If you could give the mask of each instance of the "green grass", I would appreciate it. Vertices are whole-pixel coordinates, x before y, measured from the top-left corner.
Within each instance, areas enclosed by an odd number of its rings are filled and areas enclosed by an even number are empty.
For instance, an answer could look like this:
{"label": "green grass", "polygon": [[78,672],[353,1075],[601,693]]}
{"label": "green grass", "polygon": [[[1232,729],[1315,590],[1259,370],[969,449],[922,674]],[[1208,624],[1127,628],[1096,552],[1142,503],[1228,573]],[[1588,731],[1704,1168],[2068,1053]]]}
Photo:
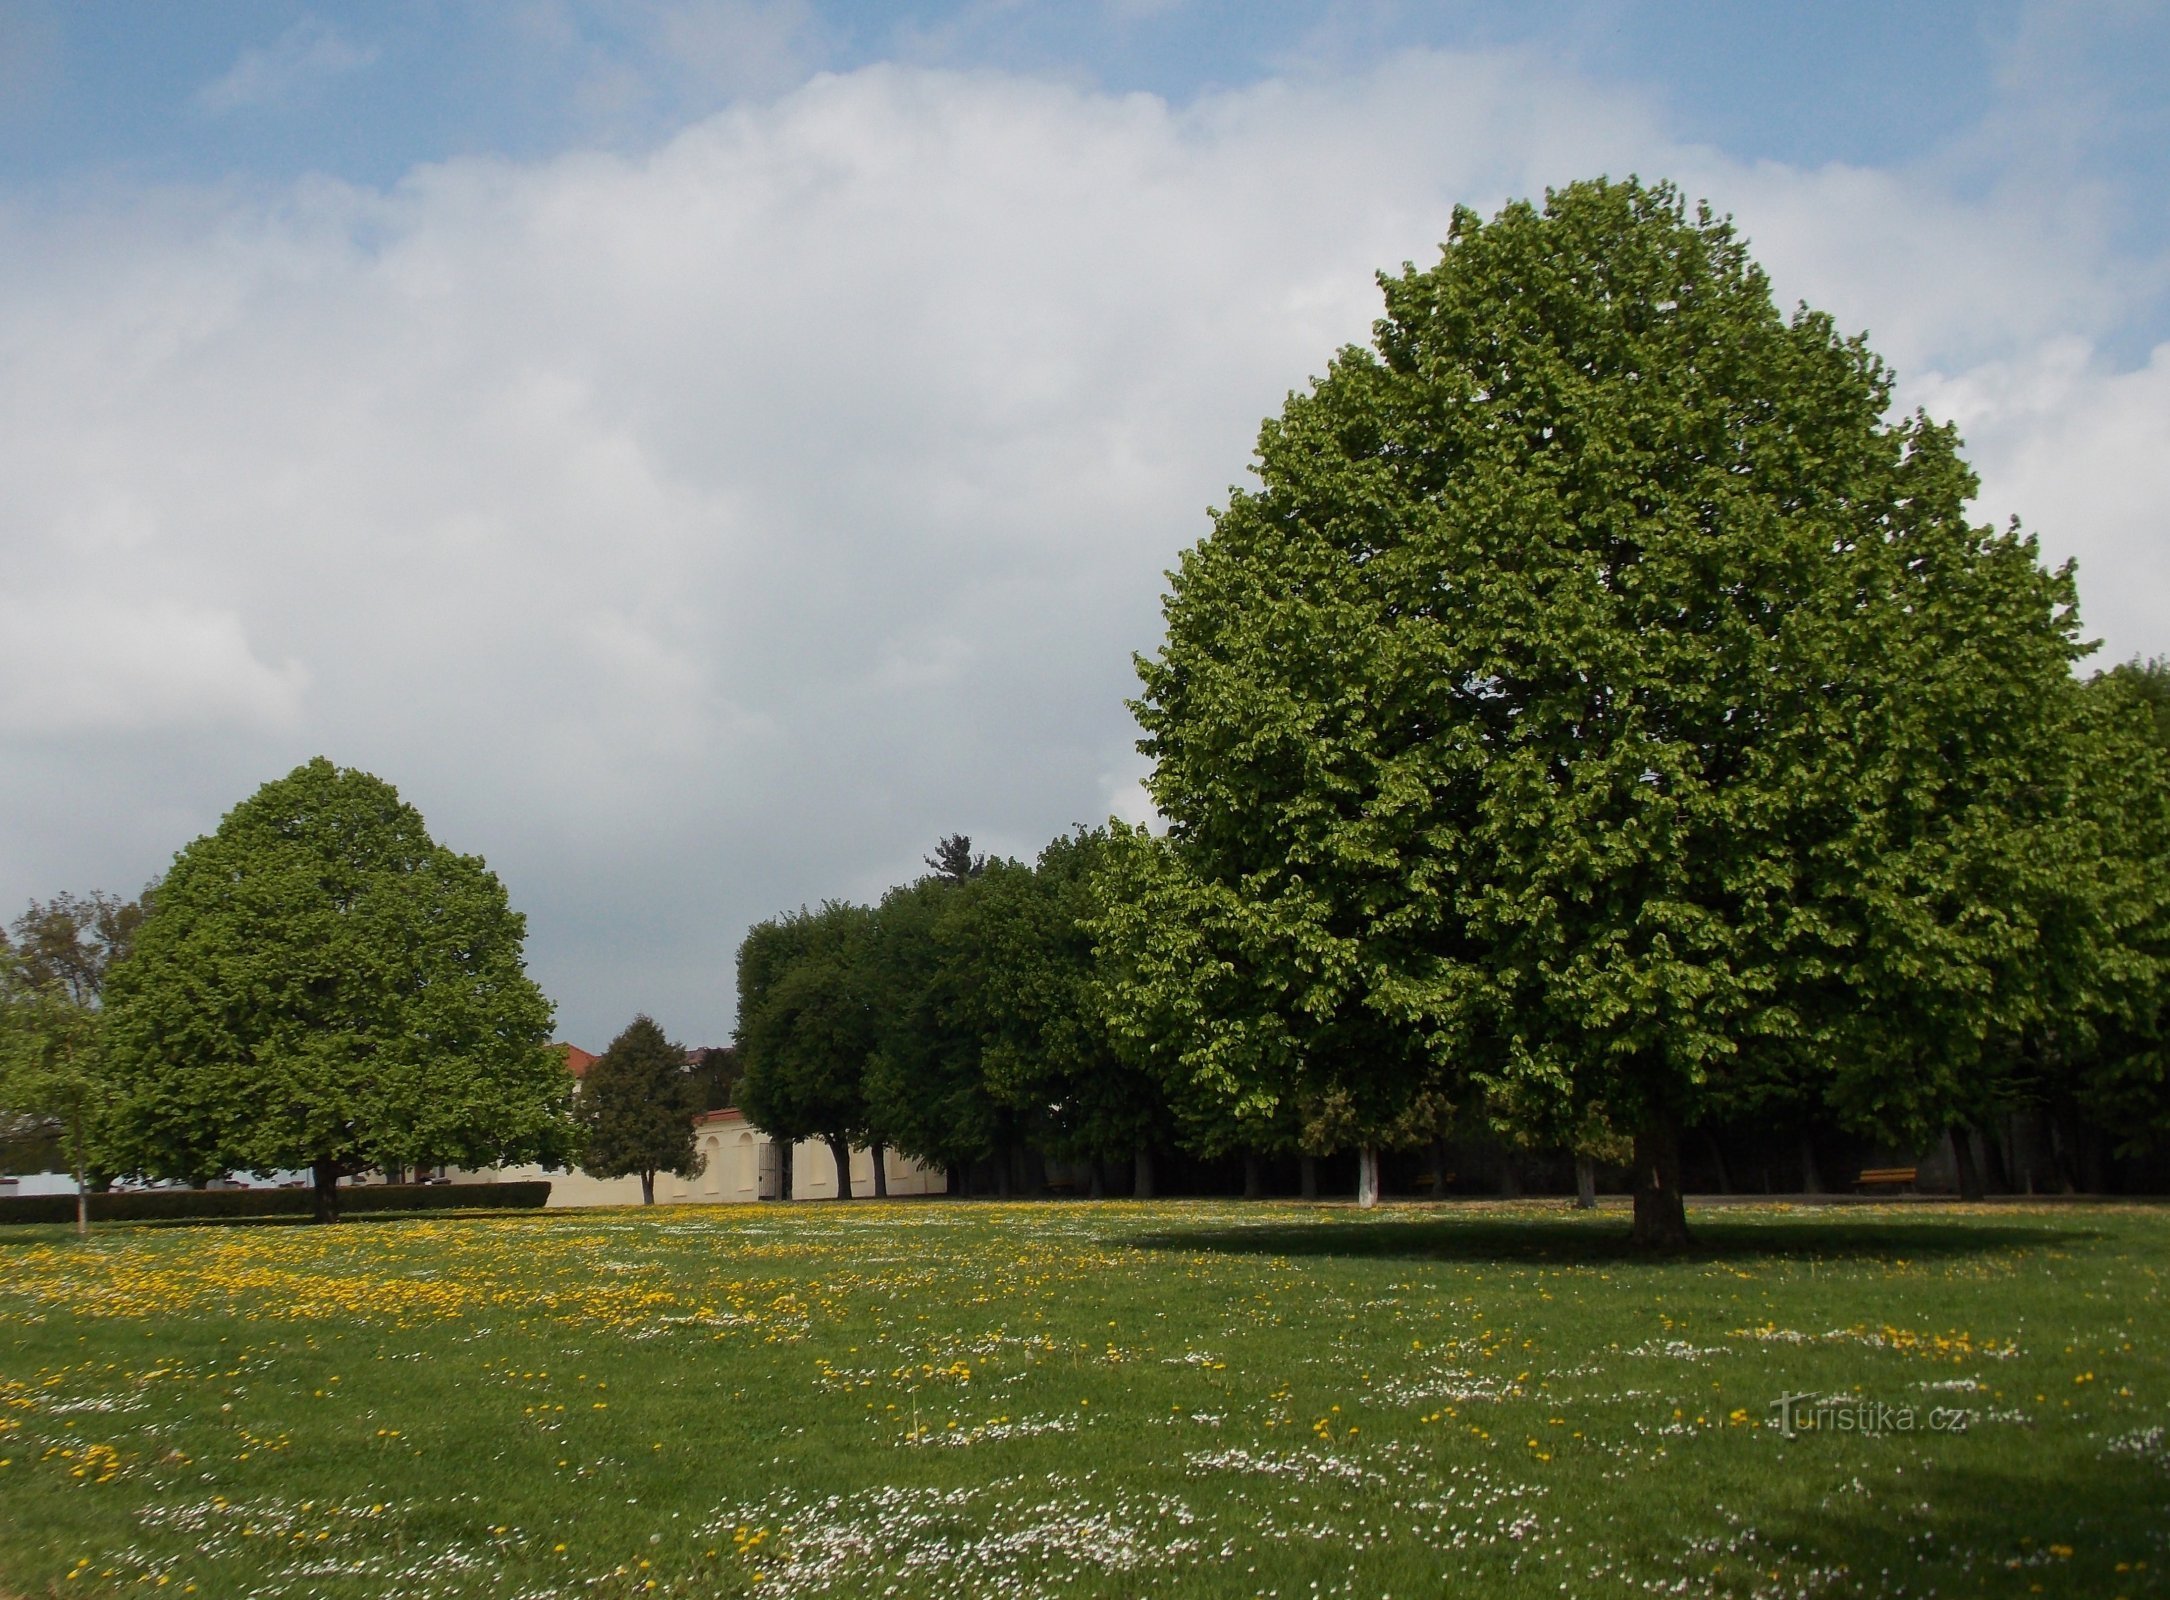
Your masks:
{"label": "green grass", "polygon": [[[1717,1209],[1696,1213],[1697,1251],[1661,1262],[1630,1255],[1620,1212],[1580,1217],[1549,1204],[1350,1209],[1197,1203],[1017,1206],[865,1203],[368,1222],[333,1228],[111,1228],[81,1247],[56,1229],[0,1231],[0,1593],[240,1596],[1007,1595],[2136,1595],[2170,1592],[2169,1211],[2136,1207]],[[1915,1408],[1915,1432],[1778,1431],[1770,1404],[1795,1393]],[[1931,1408],[1964,1414],[1963,1430],[1930,1430]]]}

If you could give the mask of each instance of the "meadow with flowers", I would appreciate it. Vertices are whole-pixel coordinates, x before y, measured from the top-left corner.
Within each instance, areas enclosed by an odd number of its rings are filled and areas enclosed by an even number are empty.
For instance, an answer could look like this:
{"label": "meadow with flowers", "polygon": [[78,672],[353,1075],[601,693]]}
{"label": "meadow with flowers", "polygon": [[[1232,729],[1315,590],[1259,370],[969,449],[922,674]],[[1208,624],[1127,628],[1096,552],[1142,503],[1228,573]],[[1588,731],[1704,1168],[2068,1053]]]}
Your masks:
{"label": "meadow with flowers", "polygon": [[[0,1230],[0,1595],[443,1596],[447,1597],[1177,1595],[2131,1595],[2170,1593],[2170,1210],[2108,1206],[1717,1208],[1697,1214],[1694,1250],[1662,1259],[1629,1252],[1621,1213],[1576,1214],[1546,1203],[1383,1208],[1218,1203],[906,1203],[521,1214],[299,1227],[112,1227],[80,1245],[57,1229]],[[1780,1397],[1825,1403],[1825,1426],[1781,1427]]]}

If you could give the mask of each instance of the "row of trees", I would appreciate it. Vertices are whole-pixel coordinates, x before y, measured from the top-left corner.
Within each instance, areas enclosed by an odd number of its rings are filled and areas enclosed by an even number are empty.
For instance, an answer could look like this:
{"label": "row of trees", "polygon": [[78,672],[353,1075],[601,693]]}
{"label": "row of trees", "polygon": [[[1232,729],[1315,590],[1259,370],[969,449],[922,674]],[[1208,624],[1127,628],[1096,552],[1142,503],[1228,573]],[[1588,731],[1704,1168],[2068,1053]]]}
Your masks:
{"label": "row of trees", "polygon": [[[1826,1120],[1905,1146],[1954,1130],[1965,1184],[1970,1129],[2015,1104],[2078,1108],[2137,1147],[2170,1138],[2163,999],[2170,972],[2170,695],[2159,665],[2082,678],[2074,572],[2045,570],[2028,535],[1967,520],[1977,485],[1949,428],[1891,413],[1891,378],[1867,347],[1806,307],[1785,318],[1733,229],[1663,186],[1596,181],[1455,224],[1437,264],[1385,279],[1386,316],[1261,431],[1256,474],[1179,564],[1136,710],[1166,831],[1078,831],[1024,866],[946,840],[924,877],[869,907],[832,903],[754,927],[739,953],[739,1103],[775,1137],[828,1141],[846,1194],[851,1145],[893,1146],[957,1172],[1025,1145],[1102,1168],[1169,1138],[1201,1153],[1358,1150],[1363,1194],[1377,1193],[1378,1152],[1476,1123],[1521,1146],[1629,1159],[1638,1239],[1682,1240],[1682,1130],[1734,1118]],[[159,1177],[308,1165],[328,1212],[341,1173],[435,1161],[562,1160],[579,1147],[545,1001],[520,968],[521,923],[483,862],[438,847],[388,785],[319,760],[266,787],[183,853],[146,907],[68,902],[61,918],[99,975],[95,994],[21,928],[6,961],[8,1103],[71,1120],[76,1158]],[[678,1151],[637,1155],[606,1100],[590,1098],[584,1144],[604,1170],[668,1170]],[[636,1023],[601,1079],[662,1083],[668,1040]],[[689,1137],[683,1064],[625,1126]]]}
{"label": "row of trees", "polygon": [[1110,834],[1083,831],[1051,842],[1034,865],[975,856],[964,836],[950,837],[928,861],[929,873],[869,906],[832,902],[754,926],[738,953],[738,1103],[756,1125],[783,1141],[824,1140],[837,1161],[839,1197],[850,1195],[849,1151],[874,1146],[877,1193],[883,1192],[885,1147],[949,1170],[958,1189],[975,1166],[993,1160],[997,1187],[1007,1189],[1013,1156],[1025,1147],[1090,1165],[1096,1187],[1109,1161],[1149,1162],[1151,1141],[1162,1136],[1165,1111],[1155,1083],[1116,1059],[1099,996],[1090,929]]}

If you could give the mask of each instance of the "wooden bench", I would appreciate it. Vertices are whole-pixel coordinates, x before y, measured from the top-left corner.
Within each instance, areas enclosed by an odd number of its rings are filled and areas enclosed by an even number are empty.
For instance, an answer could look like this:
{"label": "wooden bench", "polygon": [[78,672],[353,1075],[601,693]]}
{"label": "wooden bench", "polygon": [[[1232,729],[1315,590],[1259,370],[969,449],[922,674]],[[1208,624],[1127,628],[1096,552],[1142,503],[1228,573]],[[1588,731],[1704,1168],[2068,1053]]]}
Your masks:
{"label": "wooden bench", "polygon": [[1857,1188],[1881,1187],[1912,1187],[1917,1180],[1917,1167],[1864,1169],[1857,1178]]}

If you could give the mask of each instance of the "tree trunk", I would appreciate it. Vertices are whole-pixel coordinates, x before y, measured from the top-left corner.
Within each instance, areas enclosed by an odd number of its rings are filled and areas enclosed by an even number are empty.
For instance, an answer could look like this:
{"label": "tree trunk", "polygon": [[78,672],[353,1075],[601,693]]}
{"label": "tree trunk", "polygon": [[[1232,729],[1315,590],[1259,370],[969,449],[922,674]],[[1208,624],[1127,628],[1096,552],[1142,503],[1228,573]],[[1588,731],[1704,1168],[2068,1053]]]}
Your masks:
{"label": "tree trunk", "polygon": [[1244,1178],[1243,1197],[1247,1200],[1259,1200],[1263,1194],[1263,1176],[1261,1159],[1256,1151],[1246,1151],[1244,1155]]}
{"label": "tree trunk", "polygon": [[996,1199],[1007,1200],[1013,1196],[1013,1151],[1006,1141],[998,1145],[993,1157],[993,1174]]}
{"label": "tree trunk", "polygon": [[1729,1195],[1735,1192],[1722,1145],[1715,1130],[1706,1130],[1705,1137],[1712,1157],[1719,1193],[1723,1195]]}
{"label": "tree trunk", "polygon": [[837,1136],[827,1136],[825,1141],[829,1146],[836,1164],[837,1180],[837,1200],[847,1201],[853,1198],[850,1164],[850,1147],[847,1139]]}
{"label": "tree trunk", "polygon": [[1992,1193],[2009,1194],[2013,1192],[2013,1164],[2008,1158],[2002,1127],[1994,1123],[1985,1128],[1977,1128],[1976,1134],[1984,1168],[1985,1182]]}
{"label": "tree trunk", "polygon": [[1380,1197],[1379,1155],[1376,1146],[1366,1145],[1359,1149],[1358,1180],[1356,1203],[1360,1208],[1369,1209],[1378,1205]]}
{"label": "tree trunk", "polygon": [[2080,1192],[2080,1180],[2073,1135],[2075,1120],[2060,1110],[2049,1119],[2051,1156],[2058,1192],[2068,1196]]}
{"label": "tree trunk", "polygon": [[1578,1153],[1575,1158],[1576,1188],[1575,1208],[1585,1210],[1594,1209],[1596,1205],[1595,1166],[1593,1158]]}
{"label": "tree trunk", "polygon": [[1964,1126],[1954,1125],[1947,1129],[1947,1143],[1952,1155],[1960,1197],[1964,1201],[1980,1201],[1985,1195],[1980,1171],[1976,1163],[1969,1132]]}
{"label": "tree trunk", "polygon": [[1445,1196],[1451,1176],[1448,1165],[1449,1147],[1444,1137],[1436,1137],[1431,1142],[1430,1149],[1431,1199],[1438,1200]]}
{"label": "tree trunk", "polygon": [[1689,1242],[1681,1180],[1678,1124],[1670,1114],[1654,1114],[1637,1130],[1634,1142],[1633,1241],[1647,1250],[1682,1248]]}
{"label": "tree trunk", "polygon": [[1099,1200],[1105,1198],[1105,1162],[1097,1155],[1091,1158],[1089,1165],[1089,1186],[1088,1197],[1093,1200]]}
{"label": "tree trunk", "polygon": [[1521,1187],[1513,1153],[1504,1149],[1501,1153],[1497,1188],[1500,1199],[1515,1199],[1521,1196]]}
{"label": "tree trunk", "polygon": [[1798,1136],[1799,1154],[1802,1170],[1802,1192],[1806,1194],[1821,1194],[1825,1191],[1810,1132],[1804,1127]]}
{"label": "tree trunk", "polygon": [[877,1141],[871,1147],[871,1155],[873,1174],[873,1193],[876,1198],[888,1198],[885,1167],[885,1146]]}
{"label": "tree trunk", "polygon": [[79,1239],[87,1239],[89,1235],[88,1194],[88,1162],[86,1156],[82,1096],[78,1093],[73,1098],[73,1114],[69,1119],[71,1164],[76,1193],[76,1229]]}
{"label": "tree trunk", "polygon": [[639,1174],[641,1186],[642,1204],[646,1206],[655,1204],[654,1192],[655,1170],[644,1170]]}
{"label": "tree trunk", "polygon": [[316,1223],[327,1224],[339,1222],[339,1201],[337,1183],[339,1172],[337,1163],[328,1158],[321,1158],[313,1163],[312,1170],[314,1189],[314,1215]]}
{"label": "tree trunk", "polygon": [[2081,1132],[2078,1147],[2081,1174],[2086,1192],[2098,1195],[2111,1193],[2113,1189],[2109,1139],[2102,1129],[2086,1126]]}
{"label": "tree trunk", "polygon": [[1303,1199],[1315,1201],[1318,1197],[1318,1159],[1316,1155],[1307,1152],[1300,1155],[1300,1194]]}
{"label": "tree trunk", "polygon": [[1154,1173],[1151,1149],[1148,1144],[1142,1142],[1137,1146],[1134,1158],[1133,1197],[1139,1199],[1153,1198],[1154,1190]]}

